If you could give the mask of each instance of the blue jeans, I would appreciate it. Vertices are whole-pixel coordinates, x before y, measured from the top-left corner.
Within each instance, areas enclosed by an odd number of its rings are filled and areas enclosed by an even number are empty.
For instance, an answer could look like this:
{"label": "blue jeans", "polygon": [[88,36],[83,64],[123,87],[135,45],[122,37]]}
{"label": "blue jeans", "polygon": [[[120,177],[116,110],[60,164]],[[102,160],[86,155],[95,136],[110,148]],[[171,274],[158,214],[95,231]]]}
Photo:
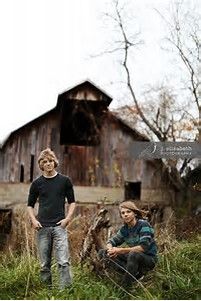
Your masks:
{"label": "blue jeans", "polygon": [[65,229],[60,226],[53,227],[44,227],[40,229],[37,234],[38,247],[40,260],[41,264],[41,280],[50,286],[52,285],[51,262],[53,247],[54,245],[54,249],[56,260],[58,265],[58,269],[60,278],[60,288],[63,289],[71,284],[72,281],[70,273],[69,253],[68,246],[68,242],[67,233],[66,229]]}

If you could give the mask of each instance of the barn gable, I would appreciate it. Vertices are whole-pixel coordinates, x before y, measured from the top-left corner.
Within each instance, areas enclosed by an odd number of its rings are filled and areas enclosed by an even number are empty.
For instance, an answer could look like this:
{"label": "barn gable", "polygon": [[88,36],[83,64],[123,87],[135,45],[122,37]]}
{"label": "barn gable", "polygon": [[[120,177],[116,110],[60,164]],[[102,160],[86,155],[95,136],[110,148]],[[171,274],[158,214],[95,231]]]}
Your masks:
{"label": "barn gable", "polygon": [[70,88],[65,91],[58,96],[58,100],[57,104],[61,103],[60,102],[60,101],[67,100],[67,101],[72,100],[82,100],[95,102],[100,101],[108,107],[112,100],[112,97],[102,89],[96,85],[91,81],[87,79],[87,80],[77,84],[77,85]]}
{"label": "barn gable", "polygon": [[83,145],[94,146],[100,144],[100,132],[103,121],[105,114],[108,110],[108,106],[112,100],[112,98],[102,90],[93,83],[88,80],[81,83],[72,88],[69,89],[58,96],[57,107],[59,108],[61,120],[60,125],[60,145]]}

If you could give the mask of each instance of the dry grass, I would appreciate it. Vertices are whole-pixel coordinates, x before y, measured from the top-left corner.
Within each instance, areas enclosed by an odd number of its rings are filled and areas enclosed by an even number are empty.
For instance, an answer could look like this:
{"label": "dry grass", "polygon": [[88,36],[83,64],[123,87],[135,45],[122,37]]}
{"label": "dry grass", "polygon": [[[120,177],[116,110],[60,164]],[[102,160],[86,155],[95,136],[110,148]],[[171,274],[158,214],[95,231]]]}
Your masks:
{"label": "dry grass", "polygon": [[[16,250],[20,253],[26,251],[26,254],[37,255],[36,236],[36,232],[31,226],[26,209],[26,205],[21,204],[13,207],[12,222],[12,228],[5,249],[8,249],[12,251]],[[83,216],[79,215],[74,218],[69,225],[67,229],[69,239],[70,251],[72,262],[77,262],[79,261],[82,244],[93,217],[93,213],[92,215],[88,210],[87,215]]]}
{"label": "dry grass", "polygon": [[[7,249],[16,250],[20,252],[26,252],[35,256],[37,253],[36,241],[35,236],[36,232],[31,226],[26,209],[26,205],[19,204],[13,208],[12,221],[12,228],[10,237],[6,247]],[[89,228],[94,218],[94,207],[93,210],[85,210],[85,212],[76,216],[69,225],[67,229],[69,238],[70,251],[71,257],[72,262],[79,262],[83,242]],[[154,225],[155,231],[155,235],[158,247],[160,253],[171,249],[177,245],[176,235],[176,224],[174,215],[170,215],[165,223],[158,223]],[[103,231],[104,233],[104,237],[110,236],[114,232],[115,226],[113,226],[108,229]]]}
{"label": "dry grass", "polygon": [[27,212],[26,209],[26,205],[25,205],[19,204],[21,205],[18,205],[13,208],[13,212],[12,225],[10,238],[8,244],[9,248],[12,250],[19,250],[17,251],[22,252],[26,251],[28,255],[29,254],[36,254],[35,234],[35,230],[31,227],[31,224],[28,218]]}
{"label": "dry grass", "polygon": [[90,221],[92,220],[88,217],[79,215],[73,219],[69,225],[67,229],[68,231],[69,243],[70,251],[72,262],[79,262],[80,258],[80,254],[82,247],[83,241],[86,235],[87,231],[90,226]]}

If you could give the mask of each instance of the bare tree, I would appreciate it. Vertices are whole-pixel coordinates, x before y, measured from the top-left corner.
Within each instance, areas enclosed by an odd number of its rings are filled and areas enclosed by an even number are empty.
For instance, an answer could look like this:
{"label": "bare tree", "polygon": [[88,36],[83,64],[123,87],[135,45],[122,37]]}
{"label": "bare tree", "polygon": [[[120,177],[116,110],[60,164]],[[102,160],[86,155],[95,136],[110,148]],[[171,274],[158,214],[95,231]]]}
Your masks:
{"label": "bare tree", "polygon": [[[168,86],[163,84],[148,88],[144,93],[144,102],[141,97],[140,101],[137,99],[133,81],[132,80],[132,74],[130,66],[132,56],[132,54],[138,45],[142,44],[142,41],[139,36],[139,31],[132,26],[132,33],[129,32],[129,27],[126,12],[127,7],[122,5],[120,0],[113,0],[114,8],[114,14],[106,14],[115,24],[115,28],[119,30],[118,40],[114,41],[115,46],[104,52],[105,53],[112,53],[119,52],[120,61],[126,75],[126,84],[130,93],[130,95],[134,103],[133,113],[141,120],[141,126],[145,125],[145,130],[152,139],[160,141],[175,141],[179,138],[180,142],[182,140],[180,127],[178,125],[181,120],[190,120],[187,122],[189,130],[191,127],[188,123],[191,123],[194,117],[190,115],[187,108],[183,104],[182,113],[181,115],[181,104],[176,107],[177,100],[173,89]],[[198,101],[197,91],[196,89],[196,98]],[[191,139],[194,140],[194,138],[191,134]],[[133,111],[131,107],[130,112]]]}
{"label": "bare tree", "polygon": [[[148,114],[150,119],[160,132],[163,137],[165,141],[193,141],[196,135],[196,131],[194,129],[194,117],[188,111],[188,104],[186,103],[181,104],[177,102],[177,96],[173,88],[163,84],[158,85],[150,86],[143,92],[143,110]],[[154,137],[151,138],[154,140]]]}
{"label": "bare tree", "polygon": [[[110,49],[107,53],[113,53],[119,51],[122,58],[121,63],[126,75],[126,83],[132,99],[135,105],[134,112],[139,117],[141,122],[149,132],[149,137],[159,141],[176,141],[181,133],[179,129],[180,123],[188,114],[187,110],[177,115],[180,118],[176,121],[173,112],[174,95],[167,89],[162,88],[158,89],[158,102],[150,114],[150,111],[137,99],[131,74],[131,69],[129,64],[132,53],[132,50],[135,50],[136,46],[140,44],[139,31],[129,35],[125,13],[126,7],[121,5],[120,0],[114,0],[114,14],[107,15],[115,24],[119,31],[119,39],[115,42],[115,47]],[[199,97],[198,92],[199,80],[197,74],[198,64],[200,61],[200,51],[199,28],[196,18],[190,20],[190,14],[189,17],[189,26],[191,29],[191,43],[185,43],[182,30],[179,19],[179,5],[173,19],[173,23],[168,23],[170,30],[170,36],[168,40],[177,50],[180,57],[190,77],[190,86],[188,87],[191,91],[198,109],[199,109]],[[181,188],[182,184],[181,176],[188,164],[190,160],[187,159],[179,164],[180,168],[178,169],[178,161],[169,159],[164,161],[169,171],[170,176],[174,184]],[[192,130],[192,124],[188,122],[188,128]],[[151,94],[149,90],[149,96]]]}
{"label": "bare tree", "polygon": [[[194,124],[197,128],[197,138],[195,135],[195,140],[201,141],[201,15],[199,12],[199,7],[190,8],[183,0],[172,2],[169,12],[169,19],[164,17],[160,12],[158,12],[164,21],[167,27],[168,31],[168,35],[166,39],[172,51],[175,53],[182,64],[186,80],[183,81],[185,89],[190,91],[190,103],[193,101],[197,109],[197,117],[194,121]],[[184,160],[181,170],[183,171],[186,168]],[[198,164],[201,164],[200,160],[198,160]]]}
{"label": "bare tree", "polygon": [[[177,96],[174,92],[174,89],[169,86],[163,84],[157,85],[159,84],[153,86],[149,85],[144,92],[141,101],[140,105],[142,112],[146,112],[147,117],[152,124],[156,127],[165,141],[193,141],[195,137],[197,132],[194,128],[194,117],[188,111],[188,104],[185,103],[183,104],[177,102]],[[131,127],[136,128],[143,134],[144,134],[152,140],[155,140],[155,135],[150,130],[144,122],[139,115],[135,105],[126,105],[117,109],[113,112]]]}
{"label": "bare tree", "polygon": [[158,13],[164,21],[167,27],[168,31],[168,36],[165,38],[171,48],[176,54],[182,63],[184,69],[183,69],[187,79],[184,83],[184,88],[188,88],[191,92],[192,98],[196,105],[199,112],[201,106],[199,94],[200,79],[201,75],[201,34],[201,16],[197,7],[192,10],[182,1],[173,1],[169,9],[169,18],[165,17],[158,11]]}
{"label": "bare tree", "polygon": [[165,137],[157,127],[152,123],[150,121],[143,111],[136,96],[133,86],[131,78],[131,74],[128,61],[132,50],[134,48],[142,42],[139,38],[139,31],[134,34],[130,35],[127,33],[127,29],[126,22],[122,17],[125,8],[124,6],[120,6],[120,4],[119,0],[115,0],[113,1],[114,5],[115,15],[116,16],[107,14],[107,16],[113,20],[116,24],[120,32],[120,39],[118,42],[118,46],[120,47],[117,47],[111,50],[110,53],[118,51],[121,51],[122,57],[122,61],[121,63],[126,73],[126,80],[127,86],[136,107],[138,113],[143,122],[146,124],[150,131],[154,133],[154,134],[158,139],[160,141],[165,141]]}

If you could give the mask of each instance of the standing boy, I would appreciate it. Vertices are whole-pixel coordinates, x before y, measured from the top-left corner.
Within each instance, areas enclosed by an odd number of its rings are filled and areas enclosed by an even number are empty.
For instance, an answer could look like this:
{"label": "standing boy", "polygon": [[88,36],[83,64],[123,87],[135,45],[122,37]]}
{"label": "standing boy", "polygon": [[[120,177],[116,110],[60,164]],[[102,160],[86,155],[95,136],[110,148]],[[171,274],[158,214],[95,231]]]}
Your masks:
{"label": "standing boy", "polygon": [[[75,201],[73,187],[69,178],[57,172],[55,169],[58,165],[58,161],[54,152],[47,148],[40,153],[38,160],[39,167],[42,171],[42,175],[33,181],[30,187],[28,199],[28,212],[34,229],[38,230],[37,235],[38,248],[41,264],[41,280],[50,286],[52,285],[51,266],[51,261],[53,245],[54,245],[55,256],[57,261],[60,279],[60,288],[63,289],[71,284],[72,280],[71,278],[69,258],[68,241],[66,227],[72,218],[75,208]],[[36,217],[34,213],[34,207],[37,199],[39,203],[38,216]],[[68,207],[67,216],[66,214],[66,197],[68,202]]]}
{"label": "standing boy", "polygon": [[[120,272],[124,275],[122,283],[124,287],[130,287],[135,280],[140,278],[147,270],[153,269],[157,261],[157,249],[156,244],[154,238],[154,231],[150,224],[145,220],[141,218],[145,212],[141,210],[136,207],[133,201],[123,201],[119,206],[120,214],[124,224],[114,236],[109,239],[106,246],[106,250],[99,250],[99,256],[108,267],[111,267]],[[120,245],[124,244],[124,246]]]}

